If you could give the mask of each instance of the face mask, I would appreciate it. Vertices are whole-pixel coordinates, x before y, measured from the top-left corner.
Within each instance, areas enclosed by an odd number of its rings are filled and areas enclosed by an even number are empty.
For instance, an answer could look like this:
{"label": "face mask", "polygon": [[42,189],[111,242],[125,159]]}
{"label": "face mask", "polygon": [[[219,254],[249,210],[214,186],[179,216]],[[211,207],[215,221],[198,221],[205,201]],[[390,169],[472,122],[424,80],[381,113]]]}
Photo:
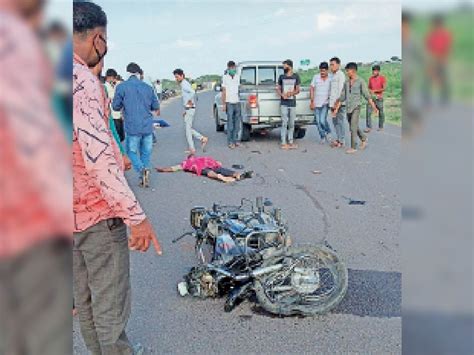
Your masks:
{"label": "face mask", "polygon": [[236,74],[236,70],[234,69],[229,69],[228,71],[229,75],[234,76]]}
{"label": "face mask", "polygon": [[[95,44],[95,41],[93,44],[93,47],[95,51],[98,58],[97,62],[96,64],[100,62],[105,56],[106,55],[108,50],[108,49],[106,45],[105,51],[101,55]],[[99,34],[99,38],[106,43],[105,39],[100,35]]]}

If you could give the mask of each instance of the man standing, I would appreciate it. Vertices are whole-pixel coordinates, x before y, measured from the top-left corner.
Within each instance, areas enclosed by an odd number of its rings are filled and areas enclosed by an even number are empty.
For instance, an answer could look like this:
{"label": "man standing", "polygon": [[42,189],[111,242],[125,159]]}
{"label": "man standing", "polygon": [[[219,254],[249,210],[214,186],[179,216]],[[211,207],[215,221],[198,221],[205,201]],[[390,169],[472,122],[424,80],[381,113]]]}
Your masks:
{"label": "man standing", "polygon": [[[73,29],[74,51],[73,82],[73,191],[74,239],[73,252],[74,298],[83,338],[88,349],[92,354],[128,354],[141,353],[131,346],[125,331],[130,312],[129,250],[147,251],[151,241],[155,246],[157,253],[161,255],[161,249],[151,225],[129,187],[123,173],[119,149],[115,142],[107,125],[106,108],[102,95],[100,82],[90,69],[96,66],[107,53],[107,16],[98,5],[88,2],[73,2]],[[126,224],[131,228],[131,234],[128,241]]]}
{"label": "man standing", "polygon": [[361,149],[365,148],[367,144],[367,138],[359,127],[359,122],[361,99],[362,95],[368,102],[377,114],[379,112],[370,96],[366,85],[364,81],[358,77],[357,72],[358,68],[356,63],[350,61],[345,67],[348,78],[345,83],[340,97],[336,102],[335,113],[337,113],[341,103],[346,101],[347,111],[347,116],[350,127],[351,135],[351,148],[346,151],[347,154],[352,154],[356,152],[356,140],[358,136],[361,141]]}
{"label": "man standing", "polygon": [[310,107],[315,113],[315,119],[319,132],[322,144],[325,141],[329,142],[329,136],[331,130],[327,120],[329,103],[330,89],[330,80],[328,76],[328,71],[329,67],[327,62],[322,62],[319,66],[320,73],[314,76],[310,88]]}
{"label": "man standing", "polygon": [[196,151],[194,143],[193,138],[200,140],[203,150],[208,141],[208,138],[204,136],[194,129],[193,128],[193,123],[195,114],[195,110],[196,106],[195,103],[196,97],[195,90],[192,88],[190,83],[185,79],[185,75],[182,69],[176,69],[172,72],[177,82],[180,84],[182,96],[183,104],[185,111],[183,115],[185,124],[185,133],[189,149],[186,153],[195,155]]}
{"label": "man standing", "polygon": [[330,84],[330,88],[329,105],[332,117],[333,117],[333,123],[336,135],[336,139],[331,143],[332,147],[345,147],[345,129],[346,111],[346,107],[345,102],[341,103],[338,112],[335,111],[337,99],[341,96],[341,93],[343,89],[345,80],[345,76],[340,67],[340,60],[337,56],[330,59],[330,68],[332,74]]}
{"label": "man standing", "polygon": [[[107,96],[111,103],[113,101],[115,94],[115,89],[117,85],[117,79],[118,73],[113,69],[107,69],[105,79],[105,84],[104,84]],[[123,142],[125,138],[123,120],[121,111],[116,111],[111,108],[111,113],[117,133],[121,142]]]}
{"label": "man standing", "polygon": [[293,61],[288,59],[283,62],[284,74],[279,77],[276,91],[278,96],[281,98],[281,116],[282,120],[281,137],[281,148],[286,150],[289,149],[296,149],[298,146],[293,143],[294,137],[294,132],[296,116],[296,96],[300,91],[300,80],[299,75],[293,72]]}
{"label": "man standing", "polygon": [[[379,125],[378,132],[383,130],[385,115],[384,117],[383,98],[383,94],[386,88],[386,78],[382,75],[380,75],[380,66],[375,64],[372,68],[372,75],[369,79],[368,87],[369,91],[372,96],[376,106],[379,112]],[[366,128],[363,132],[369,133],[372,128],[372,121],[371,117],[372,111],[371,105],[367,104],[366,121]]]}
{"label": "man standing", "polygon": [[222,98],[223,111],[227,113],[227,135],[228,145],[230,149],[234,149],[237,146],[239,146],[238,139],[238,133],[240,128],[241,118],[241,109],[239,97],[239,88],[240,78],[237,74],[235,61],[229,61],[227,64],[227,72],[222,79],[222,93],[221,100]]}
{"label": "man standing", "polygon": [[124,110],[124,126],[126,137],[126,151],[132,163],[134,170],[139,174],[140,186],[145,187],[149,187],[150,161],[153,145],[153,110],[159,117],[159,103],[152,87],[143,82],[140,78],[143,76],[143,72],[139,65],[133,62],[128,65],[126,70],[130,75],[129,79],[121,84],[117,87],[112,105],[113,110]]}
{"label": "man standing", "polygon": [[160,103],[161,103],[162,95],[162,85],[160,79],[156,80],[156,81],[154,86],[156,94]]}

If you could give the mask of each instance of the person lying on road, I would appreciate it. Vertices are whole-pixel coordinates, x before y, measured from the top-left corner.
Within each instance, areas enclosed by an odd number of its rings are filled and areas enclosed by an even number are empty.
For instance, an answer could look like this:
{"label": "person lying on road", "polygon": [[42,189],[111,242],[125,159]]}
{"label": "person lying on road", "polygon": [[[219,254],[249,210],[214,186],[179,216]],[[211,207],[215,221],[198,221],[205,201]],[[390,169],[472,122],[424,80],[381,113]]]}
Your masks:
{"label": "person lying on road", "polygon": [[158,167],[155,169],[159,172],[170,172],[185,171],[201,176],[206,176],[209,178],[227,183],[241,180],[252,177],[253,173],[252,171],[248,171],[241,173],[234,170],[222,167],[222,163],[210,157],[202,156],[204,157],[198,157],[194,155],[189,155],[187,159],[180,164],[169,167]]}

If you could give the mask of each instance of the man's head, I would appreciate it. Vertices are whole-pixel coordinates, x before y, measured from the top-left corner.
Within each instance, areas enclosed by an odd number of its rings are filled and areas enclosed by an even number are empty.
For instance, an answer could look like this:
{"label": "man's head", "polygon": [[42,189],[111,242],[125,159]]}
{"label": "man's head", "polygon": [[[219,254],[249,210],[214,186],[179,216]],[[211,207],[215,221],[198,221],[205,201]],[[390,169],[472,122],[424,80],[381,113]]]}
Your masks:
{"label": "man's head", "polygon": [[356,63],[354,62],[350,62],[346,64],[345,68],[346,72],[349,77],[350,78],[354,78],[357,74],[358,67]]}
{"label": "man's head", "polygon": [[432,26],[436,28],[443,27],[444,25],[444,16],[440,14],[435,14],[432,18]]}
{"label": "man's head", "polygon": [[0,11],[10,11],[16,14],[29,26],[35,31],[40,31],[43,21],[43,17],[45,4],[46,0],[0,0]]}
{"label": "man's head", "polygon": [[372,72],[373,76],[378,76],[380,72],[380,67],[379,65],[376,65],[372,66]]}
{"label": "man's head", "polygon": [[142,70],[138,64],[134,62],[132,62],[127,65],[126,70],[128,73],[134,75],[139,78],[143,75],[143,71]]}
{"label": "man's head", "polygon": [[293,61],[289,59],[286,60],[282,62],[284,71],[285,74],[292,73],[293,69]]}
{"label": "man's head", "polygon": [[236,70],[236,63],[234,61],[230,60],[227,64],[227,73],[232,76],[234,76],[235,75],[237,71]]}
{"label": "man's head", "polygon": [[175,69],[173,72],[173,74],[175,78],[178,83],[182,82],[185,78],[185,75],[182,69]]}
{"label": "man's head", "polygon": [[332,72],[334,73],[338,71],[339,70],[341,61],[340,60],[338,57],[334,57],[330,59],[330,67]]}
{"label": "man's head", "polygon": [[84,2],[74,1],[73,6],[73,25],[74,47],[74,52],[84,60],[89,67],[94,67],[103,59],[107,52],[107,17],[101,7],[96,4],[89,2]]}
{"label": "man's head", "polygon": [[161,82],[158,78],[156,81],[156,84],[160,84]]}
{"label": "man's head", "polygon": [[328,76],[328,72],[329,66],[327,62],[321,62],[319,66],[320,74],[323,78]]}
{"label": "man's head", "polygon": [[110,83],[112,83],[116,81],[118,75],[116,71],[114,69],[110,68],[111,69],[107,69],[105,77],[105,80]]}
{"label": "man's head", "polygon": [[58,21],[52,21],[48,26],[45,31],[45,36],[47,40],[61,44],[65,43],[68,37],[68,34],[66,29],[62,23]]}

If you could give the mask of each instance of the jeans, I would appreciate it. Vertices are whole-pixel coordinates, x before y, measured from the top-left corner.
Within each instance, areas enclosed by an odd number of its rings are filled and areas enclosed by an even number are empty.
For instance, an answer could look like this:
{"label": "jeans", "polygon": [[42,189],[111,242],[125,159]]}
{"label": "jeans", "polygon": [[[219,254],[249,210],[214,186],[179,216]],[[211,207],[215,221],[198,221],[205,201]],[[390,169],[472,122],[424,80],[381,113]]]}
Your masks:
{"label": "jeans", "polygon": [[127,228],[121,219],[113,218],[98,223],[81,232],[74,233],[73,261],[74,300],[78,315],[81,333],[88,350],[95,355],[133,354],[132,347],[127,337],[125,330],[131,310],[131,293]]}
{"label": "jeans", "polygon": [[229,145],[237,143],[238,137],[238,133],[240,128],[241,114],[241,108],[240,103],[226,103],[227,123],[227,140]]}
{"label": "jeans", "polygon": [[127,151],[128,156],[130,160],[135,171],[140,174],[141,174],[144,168],[148,169],[150,166],[150,161],[153,145],[153,137],[152,133],[147,135],[127,135],[126,139]]}
{"label": "jeans", "polygon": [[327,120],[328,112],[328,106],[327,104],[320,107],[316,107],[314,112],[315,114],[315,122],[317,125],[321,139],[324,139],[331,131],[329,124]]}
{"label": "jeans", "polygon": [[345,138],[345,132],[346,110],[346,106],[341,106],[338,111],[338,112],[334,118],[333,116],[333,123],[336,135],[336,137],[339,142],[344,144]]}
{"label": "jeans", "polygon": [[185,124],[185,134],[187,142],[189,149],[194,151],[195,149],[193,138],[195,138],[199,140],[202,140],[203,136],[197,131],[192,127],[195,113],[195,109],[187,109],[185,112],[184,120]]}
{"label": "jeans", "polygon": [[[383,128],[385,118],[383,106],[383,98],[378,98],[374,100],[374,102],[376,106],[379,111],[379,128]],[[367,104],[366,115],[366,127],[370,129],[372,128],[372,121],[371,116],[372,112],[372,108],[370,104]]]}
{"label": "jeans", "polygon": [[359,126],[360,107],[356,107],[351,113],[347,113],[347,116],[350,127],[351,135],[351,148],[355,150],[357,146],[356,143],[357,136],[359,137],[361,141],[365,141],[366,137],[362,131],[359,127]]}
{"label": "jeans", "polygon": [[288,143],[293,144],[296,115],[296,107],[292,107],[284,105],[281,105],[281,116],[282,120],[281,135],[281,144],[283,145]]}

